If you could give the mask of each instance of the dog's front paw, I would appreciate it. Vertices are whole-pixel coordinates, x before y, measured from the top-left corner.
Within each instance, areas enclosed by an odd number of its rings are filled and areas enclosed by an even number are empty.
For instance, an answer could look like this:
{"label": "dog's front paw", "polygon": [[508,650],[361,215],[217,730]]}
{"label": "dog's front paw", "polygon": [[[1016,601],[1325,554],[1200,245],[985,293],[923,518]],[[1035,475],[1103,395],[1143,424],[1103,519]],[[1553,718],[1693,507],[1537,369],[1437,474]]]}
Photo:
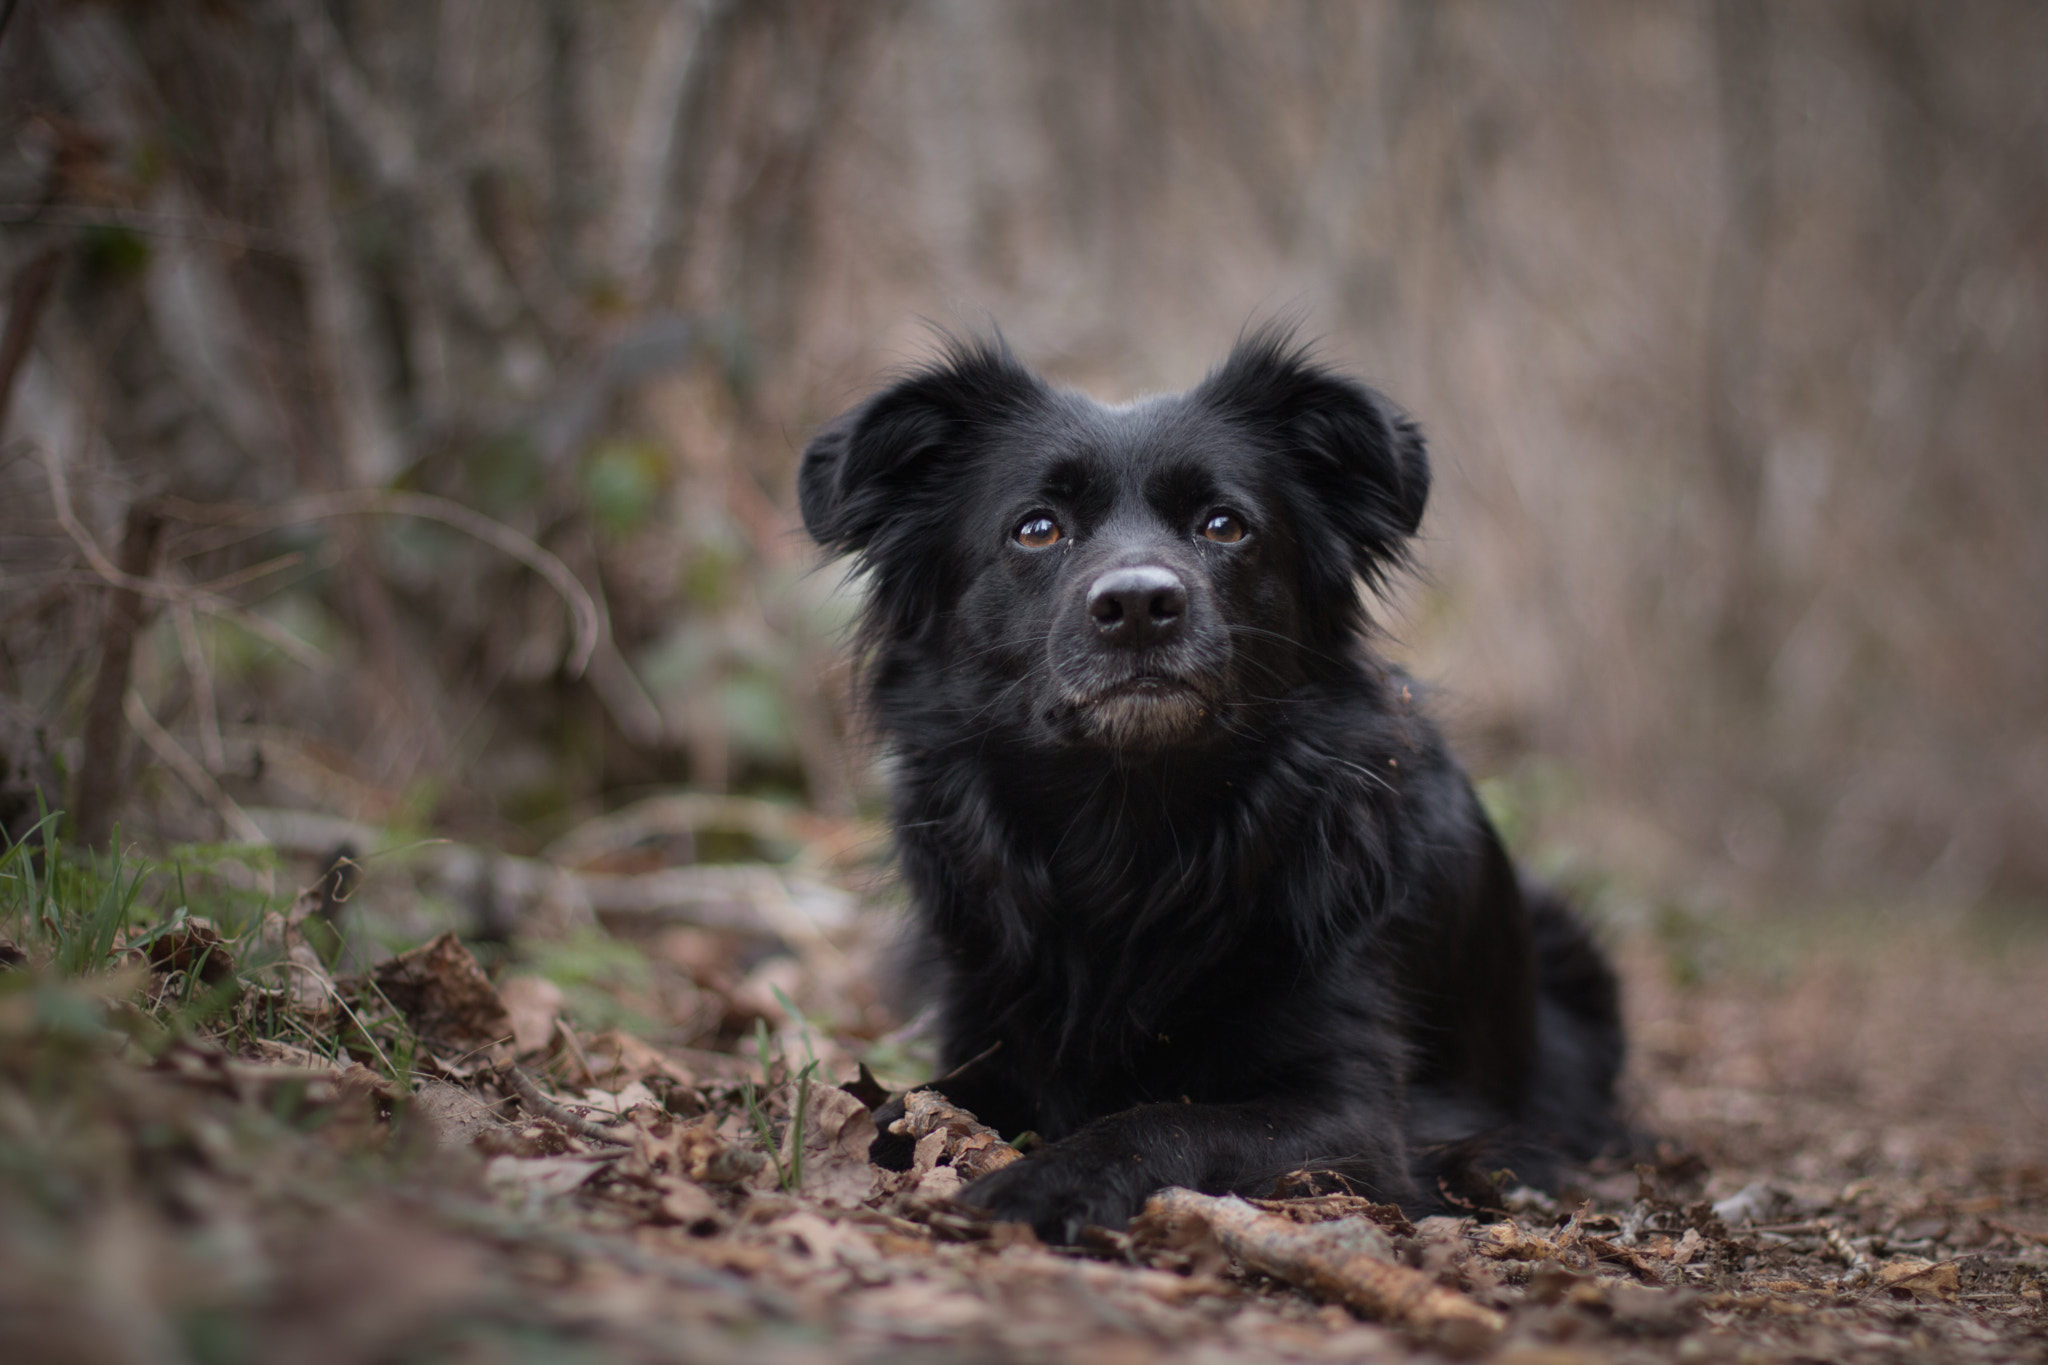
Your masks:
{"label": "dog's front paw", "polygon": [[983,1210],[998,1220],[1027,1223],[1045,1243],[1068,1244],[1078,1242],[1083,1229],[1092,1225],[1121,1231],[1160,1182],[1145,1178],[1142,1171],[1062,1153],[1056,1146],[1017,1161],[968,1184],[959,1197],[962,1202]]}

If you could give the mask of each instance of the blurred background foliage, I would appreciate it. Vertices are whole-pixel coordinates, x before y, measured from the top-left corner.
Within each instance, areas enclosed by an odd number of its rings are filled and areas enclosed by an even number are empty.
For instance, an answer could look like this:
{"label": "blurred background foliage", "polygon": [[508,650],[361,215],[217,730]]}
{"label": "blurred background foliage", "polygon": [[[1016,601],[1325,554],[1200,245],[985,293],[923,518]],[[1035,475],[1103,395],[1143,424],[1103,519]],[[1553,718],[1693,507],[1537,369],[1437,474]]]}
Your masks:
{"label": "blurred background foliage", "polygon": [[17,833],[53,782],[90,838],[113,819],[181,841],[242,836],[243,807],[294,807],[531,850],[591,815],[664,786],[789,798],[841,817],[873,803],[878,764],[848,713],[840,640],[852,603],[795,525],[792,472],[807,432],[929,345],[923,322],[1003,330],[1026,359],[1107,399],[1193,383],[1246,323],[1283,314],[1412,409],[1432,435],[1439,473],[1418,580],[1387,613],[1400,655],[1425,679],[1516,838],[1643,881],[1721,896],[2033,905],[2048,881],[2048,10],[2026,0],[1625,3],[841,0],[216,0],[203,4],[25,0],[0,40],[0,681],[0,814]]}

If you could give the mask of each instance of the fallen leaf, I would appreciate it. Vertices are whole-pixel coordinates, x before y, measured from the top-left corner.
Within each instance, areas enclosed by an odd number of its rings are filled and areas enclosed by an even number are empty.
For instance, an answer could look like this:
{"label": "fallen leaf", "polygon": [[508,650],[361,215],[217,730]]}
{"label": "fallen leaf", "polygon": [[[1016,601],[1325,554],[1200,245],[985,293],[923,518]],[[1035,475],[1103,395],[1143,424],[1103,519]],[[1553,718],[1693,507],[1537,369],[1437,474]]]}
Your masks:
{"label": "fallen leaf", "polygon": [[528,974],[511,976],[499,986],[498,993],[509,1019],[516,1054],[521,1056],[546,1049],[554,1031],[556,1018],[565,998],[561,988],[544,977]]}
{"label": "fallen leaf", "polygon": [[421,947],[381,963],[373,969],[373,979],[388,999],[411,1018],[422,1036],[434,1041],[471,1047],[487,1045],[510,1036],[512,1023],[498,994],[469,950],[453,932],[442,934]]}
{"label": "fallen leaf", "polygon": [[582,1049],[591,1072],[592,1084],[598,1088],[614,1091],[652,1076],[662,1076],[680,1085],[691,1086],[697,1083],[690,1071],[641,1039],[616,1029],[591,1038]]}
{"label": "fallen leaf", "polygon": [[312,1020],[324,1019],[336,1010],[336,992],[333,980],[318,955],[304,939],[297,927],[283,915],[271,911],[265,915],[259,927],[258,944],[265,954],[280,959],[270,971],[282,974],[287,1003],[292,1010]]}
{"label": "fallen leaf", "polygon": [[919,1177],[914,1188],[915,1197],[926,1202],[942,1202],[951,1201],[959,1195],[963,1183],[958,1172],[952,1166],[936,1166]]}
{"label": "fallen leaf", "polygon": [[[811,1085],[808,1095],[802,1139],[803,1163],[801,1193],[826,1203],[850,1207],[861,1204],[873,1192],[877,1171],[868,1159],[868,1151],[878,1132],[867,1105],[841,1088],[827,1085]],[[783,1161],[786,1168],[793,1152],[789,1134],[785,1137]]]}
{"label": "fallen leaf", "polygon": [[1879,1268],[1877,1278],[1879,1286],[1891,1291],[1910,1293],[1914,1298],[1926,1300],[1944,1300],[1953,1298],[1960,1288],[1959,1268],[1952,1262],[1937,1263],[1917,1258],[1898,1258]]}
{"label": "fallen leaf", "polygon": [[824,1264],[851,1267],[878,1263],[880,1255],[871,1238],[860,1230],[799,1209],[765,1226],[764,1231],[794,1252]]}
{"label": "fallen leaf", "polygon": [[1468,1236],[1474,1250],[1491,1259],[1539,1262],[1560,1259],[1560,1248],[1547,1239],[1531,1233],[1509,1220],[1472,1229]]}
{"label": "fallen leaf", "polygon": [[1730,1227],[1765,1223],[1789,1208],[1794,1202],[1786,1192],[1764,1182],[1754,1182],[1731,1196],[1712,1205],[1712,1212]]}
{"label": "fallen leaf", "polygon": [[593,1088],[585,1091],[576,1103],[592,1110],[591,1118],[600,1123],[613,1123],[621,1120],[636,1107],[645,1106],[654,1110],[662,1110],[660,1099],[642,1082],[636,1081],[614,1091]]}
{"label": "fallen leaf", "polygon": [[405,1092],[388,1078],[359,1063],[352,1063],[337,1076],[337,1087],[340,1097],[345,1100],[368,1099],[387,1105],[405,1098]]}
{"label": "fallen leaf", "polygon": [[746,1183],[768,1164],[764,1153],[734,1143],[719,1131],[716,1121],[709,1116],[686,1122],[664,1114],[649,1115],[643,1110],[632,1117],[626,1130],[632,1138],[632,1152],[620,1165],[621,1173],[629,1178],[665,1176],[685,1177],[700,1184],[731,1185]]}
{"label": "fallen leaf", "polygon": [[436,1078],[429,1078],[422,1082],[412,1098],[412,1114],[426,1126],[438,1148],[458,1148],[470,1146],[480,1133],[507,1126],[490,1108],[465,1089]]}
{"label": "fallen leaf", "polygon": [[148,945],[147,954],[151,967],[158,972],[185,972],[195,974],[208,986],[233,977],[236,966],[235,958],[216,926],[206,918],[191,915],[159,935]]}
{"label": "fallen leaf", "polygon": [[850,1320],[867,1329],[913,1340],[939,1340],[989,1321],[995,1309],[977,1296],[914,1278],[855,1294],[846,1299],[846,1312]]}
{"label": "fallen leaf", "polygon": [[484,1164],[484,1178],[487,1186],[501,1191],[542,1198],[568,1194],[584,1185],[602,1166],[586,1158],[573,1156],[553,1156],[532,1158],[500,1154]]}
{"label": "fallen leaf", "polygon": [[667,1220],[700,1234],[714,1232],[724,1227],[730,1219],[709,1192],[695,1182],[670,1176],[660,1182],[658,1210]]}
{"label": "fallen leaf", "polygon": [[295,1066],[338,1074],[340,1070],[331,1059],[306,1048],[273,1039],[252,1039],[244,1048],[244,1054],[258,1060]]}

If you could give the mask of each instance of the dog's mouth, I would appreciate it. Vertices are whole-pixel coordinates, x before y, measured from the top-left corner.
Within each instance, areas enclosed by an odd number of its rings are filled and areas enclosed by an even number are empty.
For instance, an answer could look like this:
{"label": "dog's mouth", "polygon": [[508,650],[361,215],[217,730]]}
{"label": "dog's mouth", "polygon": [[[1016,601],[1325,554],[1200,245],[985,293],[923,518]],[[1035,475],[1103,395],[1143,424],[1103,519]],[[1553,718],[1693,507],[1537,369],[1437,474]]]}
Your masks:
{"label": "dog's mouth", "polygon": [[1102,686],[1072,700],[1069,713],[1079,722],[1089,741],[1121,748],[1154,748],[1193,741],[1211,721],[1213,707],[1206,694],[1186,680],[1156,673],[1139,673]]}
{"label": "dog's mouth", "polygon": [[1102,689],[1089,698],[1086,704],[1098,704],[1112,699],[1127,697],[1164,699],[1177,695],[1184,696],[1198,702],[1202,700],[1200,693],[1188,683],[1179,679],[1157,674],[1139,674]]}

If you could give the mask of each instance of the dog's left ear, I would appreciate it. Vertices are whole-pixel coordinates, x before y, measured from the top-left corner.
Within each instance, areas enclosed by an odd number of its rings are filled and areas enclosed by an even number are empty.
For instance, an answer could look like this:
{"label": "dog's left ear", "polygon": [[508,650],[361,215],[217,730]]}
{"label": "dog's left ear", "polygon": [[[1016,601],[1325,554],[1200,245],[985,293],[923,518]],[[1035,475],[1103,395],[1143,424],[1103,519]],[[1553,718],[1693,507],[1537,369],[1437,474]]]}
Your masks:
{"label": "dog's left ear", "polygon": [[1247,426],[1259,439],[1277,443],[1309,495],[1301,509],[1304,532],[1324,531],[1342,542],[1350,570],[1374,585],[1406,560],[1406,546],[1421,522],[1431,482],[1427,453],[1419,428],[1382,396],[1366,386],[1314,363],[1285,330],[1267,329],[1246,338],[1196,392],[1200,398]]}

